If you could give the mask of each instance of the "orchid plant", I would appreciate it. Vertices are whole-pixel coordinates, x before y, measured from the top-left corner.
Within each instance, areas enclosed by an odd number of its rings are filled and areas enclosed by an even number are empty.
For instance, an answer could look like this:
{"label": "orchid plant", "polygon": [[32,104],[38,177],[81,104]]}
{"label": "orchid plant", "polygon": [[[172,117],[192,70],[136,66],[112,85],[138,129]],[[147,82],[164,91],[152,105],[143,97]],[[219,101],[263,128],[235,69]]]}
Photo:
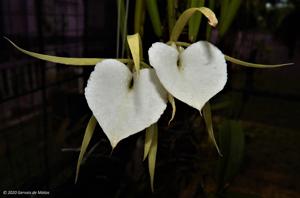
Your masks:
{"label": "orchid plant", "polygon": [[[224,88],[227,80],[227,61],[244,66],[262,68],[280,67],[290,64],[270,65],[264,65],[245,62],[226,55],[214,45],[207,41],[198,41],[193,43],[177,42],[184,27],[192,16],[199,12],[207,18],[209,26],[216,27],[218,21],[213,11],[206,7],[196,7],[185,10],[171,28],[170,33],[170,38],[167,43],[157,42],[153,44],[148,51],[149,63],[142,61],[142,40],[139,34],[129,35],[127,39],[132,58],[124,59],[80,58],[71,58],[46,55],[28,51],[19,47],[11,41],[7,39],[13,46],[22,52],[33,57],[51,62],[69,65],[95,65],[94,70],[91,74],[85,89],[85,95],[87,103],[93,114],[87,125],[81,148],[77,166],[76,179],[77,179],[81,162],[91,139],[95,128],[98,122],[114,149],[120,141],[130,136],[146,129],[144,151],[144,161],[147,157],[152,191],[153,189],[158,134],[157,123],[167,106],[168,101],[172,105],[173,111],[170,121],[174,118],[176,110],[175,98],[198,110],[203,117],[210,137],[220,155],[222,155],[214,137],[209,100]],[[196,27],[189,32],[191,40],[195,39],[193,32],[198,32]],[[170,21],[174,20],[176,16],[172,15]]]}

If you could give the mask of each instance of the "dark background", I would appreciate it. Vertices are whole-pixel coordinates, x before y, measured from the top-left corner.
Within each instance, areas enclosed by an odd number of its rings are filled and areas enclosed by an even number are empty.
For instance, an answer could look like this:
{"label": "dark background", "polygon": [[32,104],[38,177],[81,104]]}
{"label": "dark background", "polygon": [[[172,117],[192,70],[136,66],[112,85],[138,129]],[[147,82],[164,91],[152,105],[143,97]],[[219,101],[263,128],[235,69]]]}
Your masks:
{"label": "dark background", "polygon": [[[85,85],[92,67],[73,67],[45,62],[27,56],[16,50],[5,40],[0,38],[0,181],[0,198],[3,190],[47,190],[54,196],[66,197],[77,195],[88,197],[95,193],[100,197],[139,197],[143,196],[166,197],[199,197],[193,185],[198,185],[193,174],[203,167],[198,167],[187,153],[204,157],[196,163],[205,163],[206,154],[189,146],[188,141],[195,136],[186,125],[194,125],[194,121],[184,123],[179,119],[190,117],[195,112],[187,107],[188,113],[179,110],[174,124],[169,128],[163,124],[158,157],[158,165],[156,177],[158,191],[151,196],[146,164],[139,161],[142,154],[142,135],[138,134],[121,143],[111,156],[108,142],[99,127],[94,142],[96,155],[91,156],[83,166],[78,185],[74,185],[75,170],[79,149],[86,125],[91,113],[88,108],[83,94]],[[240,120],[245,131],[246,143],[244,162],[240,172],[232,185],[232,189],[266,197],[300,197],[300,157],[299,153],[300,125],[300,75],[299,8],[299,1],[257,1],[257,10],[249,8],[249,1],[244,1],[236,19],[224,40],[217,44],[225,54],[248,61],[271,64],[294,62],[294,66],[262,70],[231,65],[228,82],[223,96],[235,104],[228,110],[233,112],[215,111],[216,120],[226,117],[234,118]],[[26,50],[66,57],[116,57],[116,32],[117,10],[115,1],[105,0],[55,0],[49,1],[27,0],[0,0],[0,36],[6,36]],[[277,26],[278,16],[275,12],[268,12],[259,8],[264,7],[267,2],[274,6],[280,3],[292,3],[295,7],[285,15]],[[153,34],[150,21],[146,18],[145,33],[145,48],[158,39]],[[132,33],[130,21],[131,14],[129,20],[129,33]],[[129,10],[133,13],[133,3]],[[187,193],[194,191],[193,196]],[[160,7],[163,12],[165,7]]]}

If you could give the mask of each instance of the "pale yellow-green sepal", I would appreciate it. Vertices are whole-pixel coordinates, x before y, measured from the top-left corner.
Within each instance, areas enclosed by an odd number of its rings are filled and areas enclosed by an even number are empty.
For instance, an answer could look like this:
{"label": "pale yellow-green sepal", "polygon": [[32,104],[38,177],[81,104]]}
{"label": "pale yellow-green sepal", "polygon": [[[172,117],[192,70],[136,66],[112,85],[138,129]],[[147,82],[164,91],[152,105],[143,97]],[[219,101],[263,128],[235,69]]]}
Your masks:
{"label": "pale yellow-green sepal", "polygon": [[150,179],[151,189],[153,193],[154,190],[154,177],[155,173],[156,157],[157,153],[158,137],[158,132],[157,123],[155,124],[153,124],[153,133],[152,142],[149,150],[148,157],[148,164]]}
{"label": "pale yellow-green sepal", "polygon": [[169,93],[168,96],[168,100],[172,107],[172,113],[171,118],[168,123],[170,126],[171,121],[174,119],[176,112],[176,106],[174,97]]}
{"label": "pale yellow-green sepal", "polygon": [[[204,106],[202,110],[203,112],[203,116],[206,126],[208,133],[210,138],[217,150],[220,156],[222,156],[221,152],[217,144],[214,134],[212,121],[211,108],[209,102],[207,102]],[[201,115],[201,112],[200,113]]]}
{"label": "pale yellow-green sepal", "polygon": [[140,37],[138,33],[137,33],[133,35],[128,35],[127,37],[127,41],[129,45],[129,46],[132,56],[134,62],[135,70],[136,70],[137,74],[139,74],[140,66],[141,50],[142,52],[141,45],[141,41]]}
{"label": "pale yellow-green sepal", "polygon": [[208,22],[211,26],[215,27],[217,25],[218,21],[213,11],[206,7],[201,7],[199,8],[190,8],[183,12],[177,21],[173,29],[171,34],[170,41],[172,41],[176,42],[180,35],[183,29],[187,22],[193,14],[197,12],[201,12],[204,16],[208,18],[209,21]]}
{"label": "pale yellow-green sepal", "polygon": [[[236,58],[231,57],[227,55],[224,55],[225,59],[226,60],[235,64],[247,67],[260,68],[265,69],[271,68],[282,67],[292,65],[295,63],[274,64],[269,65],[267,64],[262,64],[252,63],[240,60]],[[176,45],[187,47],[191,45],[190,43],[184,42],[176,42],[175,41]],[[168,44],[171,44],[173,42],[168,42]]]}
{"label": "pale yellow-green sepal", "polygon": [[154,125],[152,125],[146,129],[145,136],[144,150],[144,154],[143,159],[144,160],[146,159],[149,153],[153,138],[154,130]]}
{"label": "pale yellow-green sepal", "polygon": [[79,172],[81,163],[84,155],[86,151],[90,141],[93,135],[97,122],[94,116],[92,116],[89,121],[86,129],[85,132],[81,147],[79,156],[77,164],[76,172],[75,183],[77,182]]}
{"label": "pale yellow-green sepal", "polygon": [[259,68],[273,68],[287,66],[295,64],[293,63],[277,64],[272,65],[260,64],[251,63],[239,60],[239,59],[234,58],[227,55],[225,55],[225,58],[226,60],[239,65],[248,67]]}
{"label": "pale yellow-green sepal", "polygon": [[[101,58],[79,58],[63,57],[48,55],[32,52],[21,48],[14,43],[10,40],[8,38],[4,37],[7,40],[17,49],[23,53],[41,60],[43,60],[55,63],[70,65],[84,66],[84,65],[88,66],[89,65],[97,65],[95,64],[104,60],[106,59]],[[120,61],[124,63],[126,63],[130,61],[129,59],[117,59]]]}

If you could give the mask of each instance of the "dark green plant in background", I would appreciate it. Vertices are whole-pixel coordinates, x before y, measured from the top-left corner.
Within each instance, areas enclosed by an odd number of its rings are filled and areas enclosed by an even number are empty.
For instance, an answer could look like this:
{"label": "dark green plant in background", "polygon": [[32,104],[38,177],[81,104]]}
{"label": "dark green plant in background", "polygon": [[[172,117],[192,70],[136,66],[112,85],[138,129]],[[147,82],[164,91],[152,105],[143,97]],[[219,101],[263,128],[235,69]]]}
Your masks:
{"label": "dark green plant in background", "polygon": [[[148,158],[148,166],[151,190],[155,191],[160,189],[160,175],[165,166],[172,166],[172,156],[168,158],[171,162],[160,157],[156,160],[158,152],[166,150],[170,154],[162,153],[166,155],[184,156],[183,162],[189,162],[176,171],[174,182],[182,183],[183,187],[187,183],[193,183],[180,193],[180,197],[189,197],[197,188],[201,188],[201,193],[209,197],[253,197],[249,195],[244,195],[239,193],[231,192],[229,188],[230,184],[238,173],[243,161],[245,146],[245,136],[241,125],[237,120],[235,109],[239,106],[240,98],[236,96],[237,104],[229,96],[220,96],[210,102],[206,103],[202,110],[202,116],[197,113],[175,99],[169,93],[168,100],[173,110],[171,119],[175,120],[168,125],[169,118],[162,120],[160,124],[155,123],[145,130],[144,146],[136,149],[144,149],[143,156],[144,161]],[[140,68],[150,68],[144,58],[148,50],[142,47],[151,33],[146,32],[145,24],[147,20],[151,23],[153,33],[157,40],[176,46],[179,51],[181,47],[187,47],[199,40],[207,40],[216,43],[226,39],[227,34],[242,4],[242,0],[224,0],[220,1],[212,0],[168,0],[164,1],[150,0],[137,0],[130,3],[135,2],[133,18],[130,18],[129,1],[117,0],[118,16],[116,46],[116,56],[117,60],[128,65],[133,70],[139,74]],[[71,58],[57,57],[39,54],[24,50],[12,43],[17,49],[33,57],[57,63],[72,65],[93,65],[104,60],[97,58]],[[80,165],[87,150],[98,121],[92,116],[88,124],[83,140],[77,167],[76,180],[78,175]],[[221,119],[213,120],[216,124],[218,145],[214,138],[211,111],[228,111],[230,119]],[[264,68],[278,67],[288,65],[266,65],[249,63],[224,55],[227,61],[247,67]],[[189,148],[186,156],[178,152],[180,138],[187,139],[184,145]],[[207,8],[216,12],[219,19],[218,27],[214,28],[217,22]],[[215,153],[211,148],[211,142],[215,144],[220,156],[216,157]],[[284,14],[280,13],[278,17],[279,24],[284,19]],[[184,182],[187,178],[192,178],[192,182]],[[177,102],[177,117],[174,118]],[[184,167],[195,172],[186,172]],[[209,20],[209,24],[206,24],[205,15]],[[166,130],[171,137],[166,138]],[[204,131],[204,125],[207,129],[208,135]],[[203,156],[194,156],[200,152]],[[193,159],[185,161],[184,157]],[[207,178],[213,182],[206,182]],[[169,133],[178,130],[173,134]],[[131,32],[135,34],[129,36]],[[177,131],[182,131],[182,135]],[[138,155],[137,160],[141,160]]]}

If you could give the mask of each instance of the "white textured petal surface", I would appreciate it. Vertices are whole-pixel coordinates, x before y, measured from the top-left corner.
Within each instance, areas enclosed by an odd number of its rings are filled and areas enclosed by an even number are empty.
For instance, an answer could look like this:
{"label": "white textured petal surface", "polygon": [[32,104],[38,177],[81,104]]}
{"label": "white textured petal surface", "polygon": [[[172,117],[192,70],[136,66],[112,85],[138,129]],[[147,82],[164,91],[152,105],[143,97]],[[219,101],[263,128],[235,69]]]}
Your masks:
{"label": "white textured petal surface", "polygon": [[155,69],[159,79],[165,88],[176,98],[199,110],[201,110],[205,103],[216,94],[223,89],[227,79],[227,65],[223,54],[218,48],[206,41],[200,41],[191,45],[183,51],[179,53],[175,48],[159,42],[153,44],[149,51],[149,59],[150,63]]}
{"label": "white textured petal surface", "polygon": [[[129,70],[126,65],[116,60],[108,59],[97,64],[94,71],[92,72],[86,88],[85,89],[85,95],[87,102],[95,117],[110,141],[113,148],[119,141],[146,128],[157,121],[166,108],[167,93],[160,83],[153,69],[141,69],[138,77]],[[133,77],[134,81],[133,88],[129,88]]]}

